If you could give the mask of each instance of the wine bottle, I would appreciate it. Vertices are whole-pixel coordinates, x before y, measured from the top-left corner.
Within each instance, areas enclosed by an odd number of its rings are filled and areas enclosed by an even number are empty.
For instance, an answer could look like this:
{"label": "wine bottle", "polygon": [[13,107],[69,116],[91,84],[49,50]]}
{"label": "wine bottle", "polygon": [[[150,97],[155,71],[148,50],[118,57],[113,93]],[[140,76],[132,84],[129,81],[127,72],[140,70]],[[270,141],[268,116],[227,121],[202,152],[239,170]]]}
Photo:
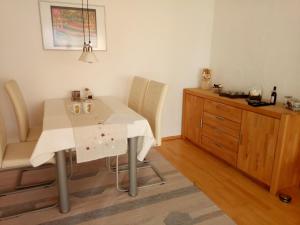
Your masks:
{"label": "wine bottle", "polygon": [[276,104],[277,96],[276,88],[277,90],[276,86],[274,86],[271,96],[270,104],[275,105]]}

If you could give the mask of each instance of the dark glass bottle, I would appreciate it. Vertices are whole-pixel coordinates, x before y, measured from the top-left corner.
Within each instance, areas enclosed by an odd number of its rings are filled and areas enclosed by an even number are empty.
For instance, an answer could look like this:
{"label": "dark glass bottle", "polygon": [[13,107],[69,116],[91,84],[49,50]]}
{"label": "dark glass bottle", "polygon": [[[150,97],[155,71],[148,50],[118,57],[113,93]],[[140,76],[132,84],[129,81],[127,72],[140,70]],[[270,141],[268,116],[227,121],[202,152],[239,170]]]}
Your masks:
{"label": "dark glass bottle", "polygon": [[277,90],[276,86],[274,86],[271,96],[270,104],[271,103],[273,105],[275,105],[277,100],[277,95],[276,88]]}

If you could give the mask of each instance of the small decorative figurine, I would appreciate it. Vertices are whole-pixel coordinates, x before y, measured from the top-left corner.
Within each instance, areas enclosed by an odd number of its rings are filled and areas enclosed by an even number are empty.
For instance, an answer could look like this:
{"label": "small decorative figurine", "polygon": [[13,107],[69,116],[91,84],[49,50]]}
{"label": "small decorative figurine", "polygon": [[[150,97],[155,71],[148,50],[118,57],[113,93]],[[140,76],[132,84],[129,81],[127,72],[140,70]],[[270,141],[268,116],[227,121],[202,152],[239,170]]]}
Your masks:
{"label": "small decorative figurine", "polygon": [[204,68],[202,72],[201,78],[201,82],[200,86],[201,88],[206,90],[211,88],[212,86],[211,77],[212,79],[211,70],[207,68]]}

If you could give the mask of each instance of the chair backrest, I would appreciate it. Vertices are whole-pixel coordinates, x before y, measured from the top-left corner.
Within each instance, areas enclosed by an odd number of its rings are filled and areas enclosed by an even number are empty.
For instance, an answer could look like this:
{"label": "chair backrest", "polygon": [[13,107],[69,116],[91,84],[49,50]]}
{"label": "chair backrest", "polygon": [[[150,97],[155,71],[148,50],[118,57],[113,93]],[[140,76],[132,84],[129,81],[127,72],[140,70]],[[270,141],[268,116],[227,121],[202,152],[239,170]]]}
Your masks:
{"label": "chair backrest", "polygon": [[0,168],[2,167],[2,163],[5,152],[6,147],[7,143],[6,129],[5,126],[3,118],[1,114],[0,115]]}
{"label": "chair backrest", "polygon": [[11,80],[5,83],[5,88],[8,94],[13,105],[17,120],[19,131],[20,141],[26,141],[27,136],[29,128],[29,121],[27,109],[26,104],[21,91],[16,81],[15,80]]}
{"label": "chair backrest", "polygon": [[168,86],[165,84],[158,82],[154,81],[150,81],[147,88],[145,95],[141,112],[142,116],[144,116],[148,121],[151,127],[153,133],[156,140],[156,145],[159,146],[161,145],[161,116],[164,103],[167,92]]}
{"label": "chair backrest", "polygon": [[136,75],[133,79],[130,91],[128,102],[128,106],[135,111],[139,113],[141,112],[141,110],[145,94],[149,81],[150,80],[137,76]]}

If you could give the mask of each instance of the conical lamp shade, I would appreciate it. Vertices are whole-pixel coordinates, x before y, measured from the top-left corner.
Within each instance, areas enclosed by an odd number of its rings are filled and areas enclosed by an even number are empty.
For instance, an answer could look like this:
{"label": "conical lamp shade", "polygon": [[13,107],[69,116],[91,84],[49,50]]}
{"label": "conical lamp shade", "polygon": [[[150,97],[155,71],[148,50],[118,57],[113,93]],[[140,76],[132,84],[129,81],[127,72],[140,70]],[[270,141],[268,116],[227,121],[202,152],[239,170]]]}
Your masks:
{"label": "conical lamp shade", "polygon": [[94,53],[95,52],[89,51],[87,52],[83,52],[79,59],[81,61],[89,63],[93,63],[98,62],[98,61]]}
{"label": "conical lamp shade", "polygon": [[78,60],[84,62],[85,62],[85,55],[88,53],[85,51],[84,50]]}

